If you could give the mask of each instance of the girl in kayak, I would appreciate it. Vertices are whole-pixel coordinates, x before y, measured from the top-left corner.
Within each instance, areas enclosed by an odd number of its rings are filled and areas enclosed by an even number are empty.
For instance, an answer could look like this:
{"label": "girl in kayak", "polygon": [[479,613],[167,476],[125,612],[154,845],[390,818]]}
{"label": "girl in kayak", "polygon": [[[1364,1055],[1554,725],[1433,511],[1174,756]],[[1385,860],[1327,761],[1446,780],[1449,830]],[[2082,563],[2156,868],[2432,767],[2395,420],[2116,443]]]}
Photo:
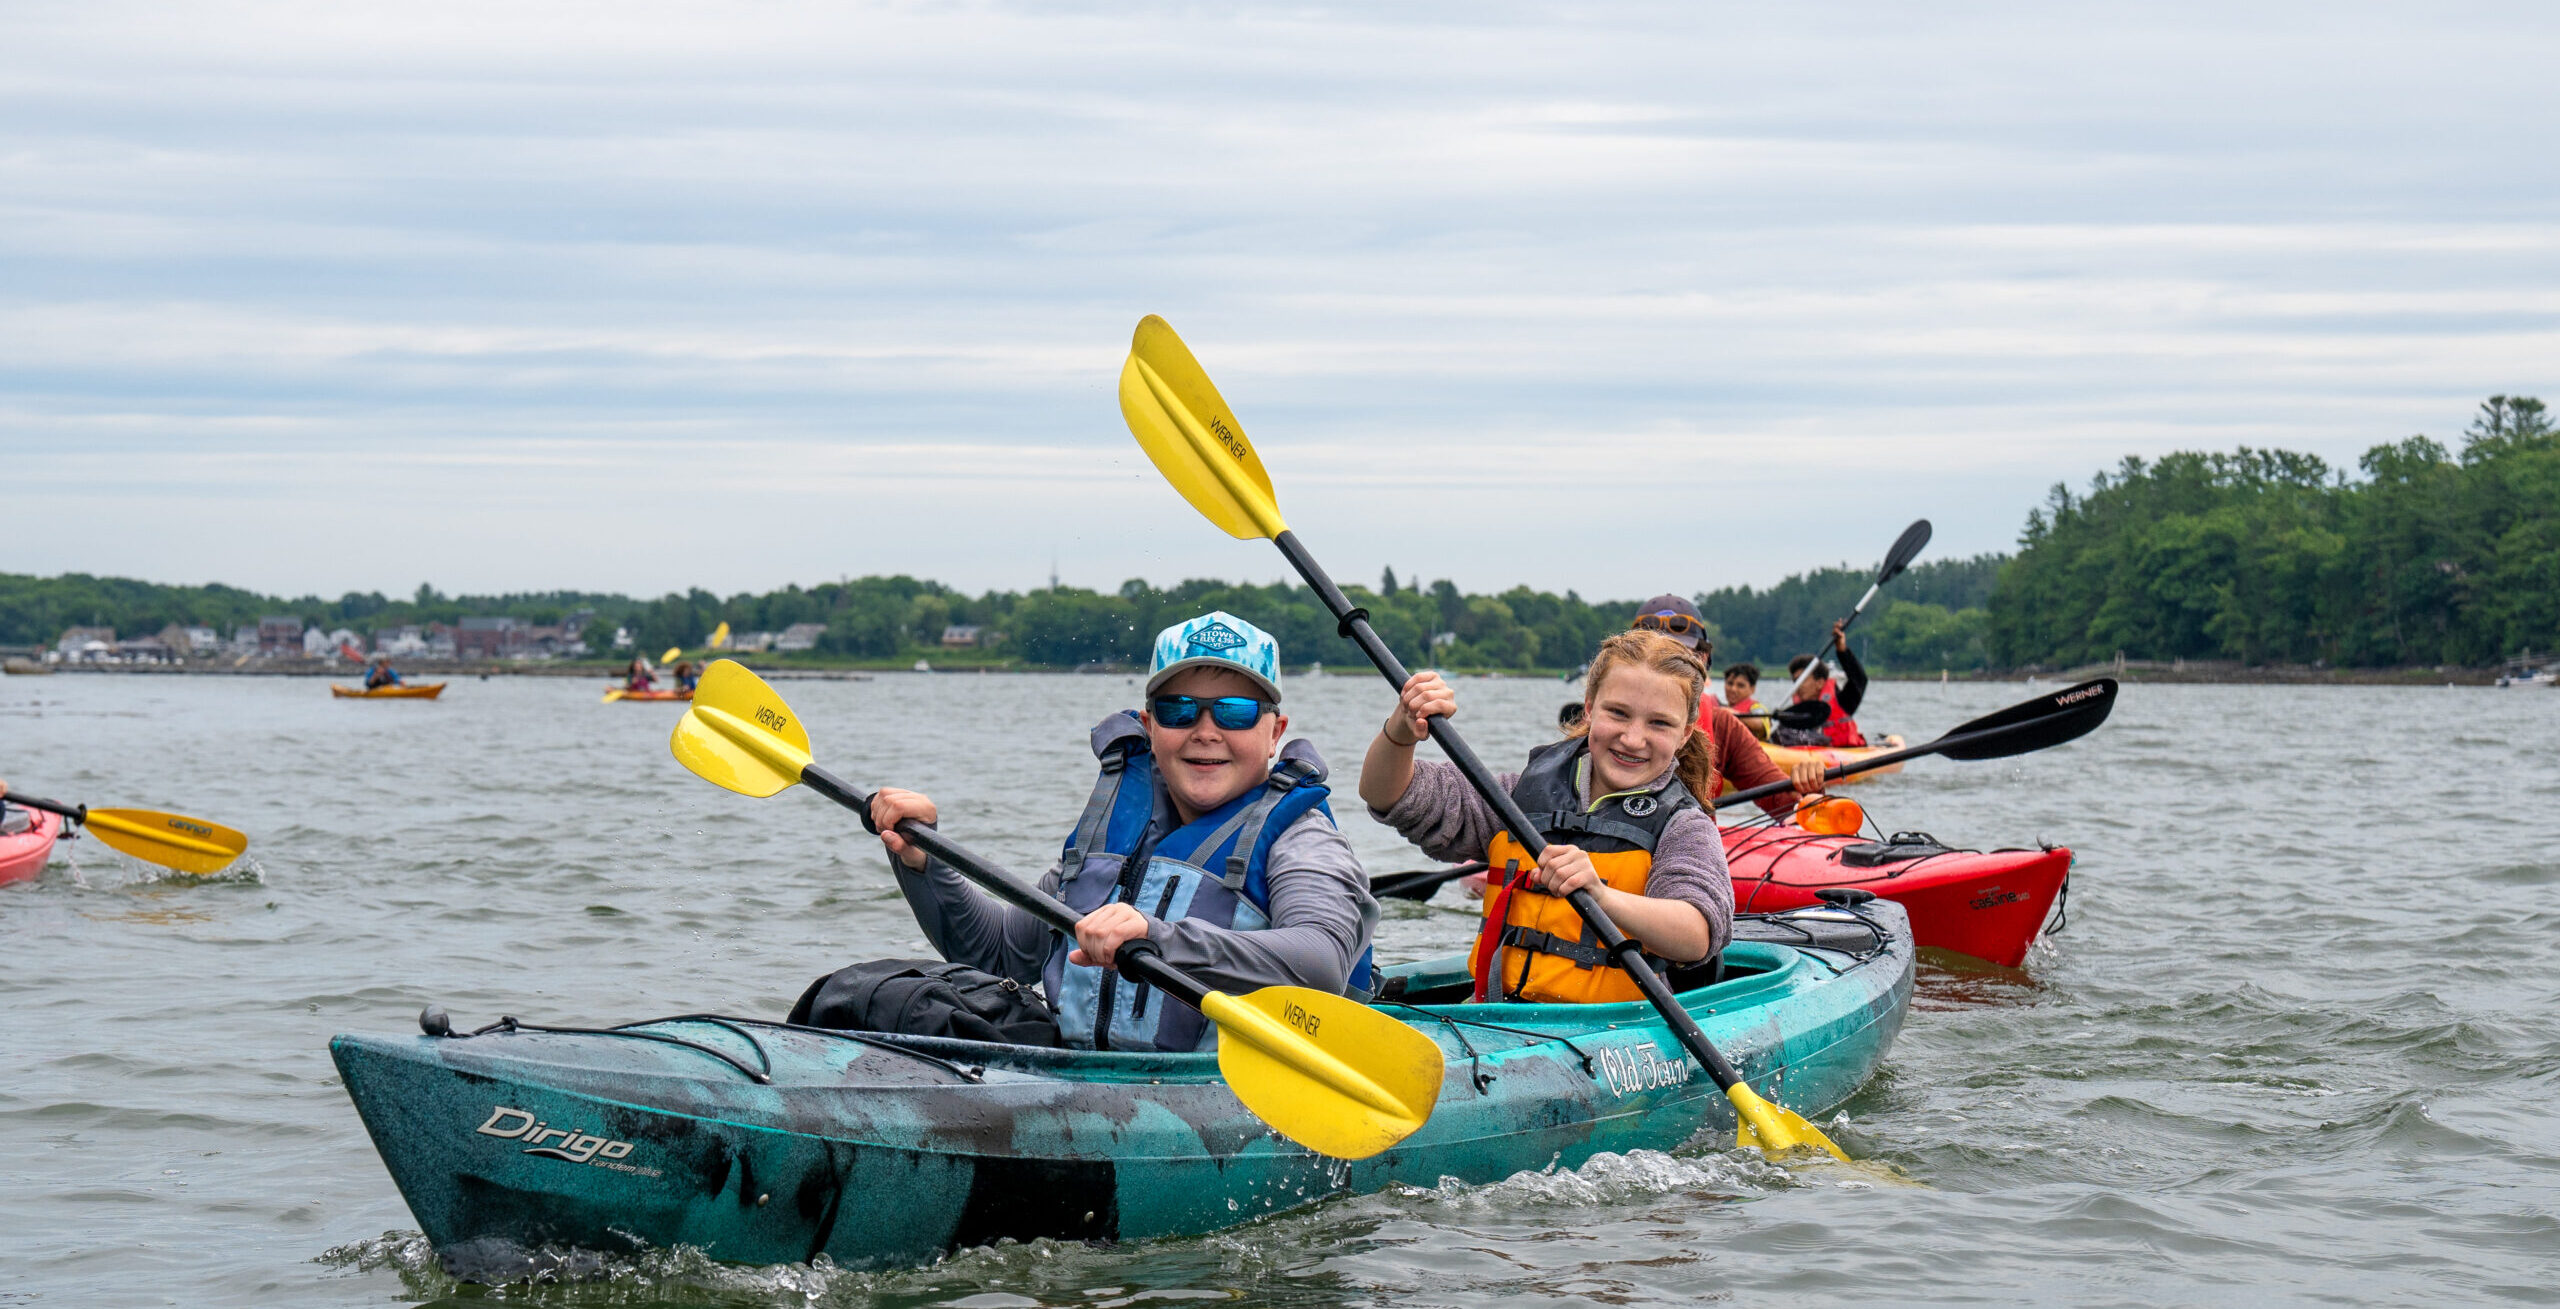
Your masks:
{"label": "girl in kayak", "polygon": [[635,656],[626,668],[624,691],[634,693],[654,690],[654,671],[645,657]]}
{"label": "girl in kayak", "polygon": [[1144,710],[1108,716],[1091,734],[1102,775],[1041,887],[1085,915],[1068,941],[1027,912],[993,899],[895,833],[900,820],[936,821],[938,808],[926,795],[884,787],[870,810],[901,890],[928,938],[945,958],[1020,985],[1044,984],[1063,1043],[1092,1049],[1214,1050],[1217,1030],[1198,1014],[1110,971],[1118,949],[1144,938],[1171,964],[1216,990],[1239,995],[1279,983],[1365,997],[1372,984],[1370,946],[1379,913],[1362,867],[1326,809],[1325,765],[1308,742],[1281,743],[1289,721],[1280,711],[1279,648],[1270,636],[1240,618],[1214,611],[1158,635]]}
{"label": "girl in kayak", "polygon": [[[1791,702],[1823,701],[1832,710],[1829,720],[1823,726],[1808,728],[1777,727],[1771,737],[1775,744],[1802,747],[1862,747],[1869,744],[1852,717],[1861,705],[1868,680],[1866,672],[1845,643],[1845,619],[1834,622],[1832,648],[1839,652],[1840,668],[1845,680],[1835,685],[1828,665],[1813,655],[1799,655],[1789,662],[1789,676],[1800,681]],[[1809,667],[1813,670],[1810,678],[1803,676]]]}
{"label": "girl in kayak", "polygon": [[1720,833],[1696,796],[1713,793],[1715,770],[1710,737],[1697,726],[1708,668],[1693,648],[1661,631],[1622,632],[1604,642],[1585,679],[1584,719],[1564,739],[1532,752],[1523,771],[1499,779],[1550,842],[1534,863],[1453,765],[1413,758],[1430,716],[1454,716],[1456,696],[1435,672],[1414,675],[1368,750],[1359,790],[1371,813],[1433,857],[1453,862],[1484,858],[1493,871],[1477,945],[1469,960],[1478,999],[1600,1003],[1642,998],[1633,981],[1614,968],[1565,896],[1587,888],[1618,927],[1641,942],[1656,969],[1711,959],[1729,939],[1733,898]]}
{"label": "girl in kayak", "polygon": [[678,661],[673,670],[675,689],[680,692],[690,692],[696,689],[700,679],[700,672],[690,659]]}
{"label": "girl in kayak", "polygon": [[[1762,797],[1756,802],[1768,815],[1785,818],[1808,799],[1819,799],[1823,788],[1823,765],[1809,761],[1782,771],[1759,745],[1760,736],[1766,732],[1765,718],[1757,731],[1738,716],[1759,710],[1746,693],[1743,704],[1719,705],[1709,696],[1699,697],[1697,723],[1711,744],[1712,786],[1698,794],[1709,799],[1730,789],[1747,789],[1778,781],[1792,781],[1794,788]],[[1657,631],[1694,651],[1702,665],[1711,663],[1714,644],[1705,623],[1689,600],[1667,593],[1643,605],[1631,626],[1634,630]],[[1757,687],[1757,669],[1741,663],[1728,670],[1726,684],[1729,700],[1737,672],[1748,672],[1750,686]]]}

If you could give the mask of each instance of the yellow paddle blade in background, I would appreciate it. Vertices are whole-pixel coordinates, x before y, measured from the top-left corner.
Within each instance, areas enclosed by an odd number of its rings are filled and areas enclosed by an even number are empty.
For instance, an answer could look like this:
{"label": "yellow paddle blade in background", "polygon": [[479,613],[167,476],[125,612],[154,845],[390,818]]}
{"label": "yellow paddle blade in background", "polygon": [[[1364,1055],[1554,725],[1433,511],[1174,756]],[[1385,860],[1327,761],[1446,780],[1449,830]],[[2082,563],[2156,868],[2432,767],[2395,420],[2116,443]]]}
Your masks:
{"label": "yellow paddle blade in background", "polygon": [[1129,429],[1163,476],[1200,514],[1237,539],[1271,538],[1286,530],[1269,478],[1238,421],[1185,344],[1162,318],[1150,314],[1138,324],[1120,382],[1120,402]]}
{"label": "yellow paddle blade in background", "polygon": [[675,662],[681,657],[682,651],[681,647],[670,647],[663,653],[659,662],[663,664],[670,664]]}
{"label": "yellow paddle blade in background", "polygon": [[1737,1082],[1726,1092],[1738,1111],[1737,1145],[1744,1148],[1755,1148],[1772,1155],[1795,1149],[1819,1149],[1846,1163],[1850,1158],[1822,1132],[1799,1114],[1767,1101],[1744,1083]]}
{"label": "yellow paddle blade in background", "polygon": [[1439,1046],[1417,1029],[1345,996],[1293,986],[1274,986],[1240,997],[1211,992],[1201,1009],[1219,1028],[1220,1071],[1241,1104],[1282,1135],[1329,1158],[1360,1159],[1376,1155],[1419,1129],[1429,1118],[1439,1096],[1446,1060]]}
{"label": "yellow paddle blade in background", "polygon": [[716,627],[706,642],[706,646],[711,649],[726,648],[730,635],[730,628],[726,622],[722,621]]}
{"label": "yellow paddle blade in background", "polygon": [[797,783],[812,760],[810,739],[791,709],[765,681],[733,660],[714,661],[702,676],[689,707],[674,729],[670,744],[674,757],[695,774],[734,792],[757,798],[769,797]]}
{"label": "yellow paddle blade in background", "polygon": [[627,693],[626,688],[614,688],[604,692],[599,703],[612,703],[625,697]]}
{"label": "yellow paddle blade in background", "polygon": [[198,876],[219,872],[238,858],[248,846],[248,837],[238,830],[185,815],[136,809],[89,809],[83,822],[88,833],[109,847],[144,861]]}

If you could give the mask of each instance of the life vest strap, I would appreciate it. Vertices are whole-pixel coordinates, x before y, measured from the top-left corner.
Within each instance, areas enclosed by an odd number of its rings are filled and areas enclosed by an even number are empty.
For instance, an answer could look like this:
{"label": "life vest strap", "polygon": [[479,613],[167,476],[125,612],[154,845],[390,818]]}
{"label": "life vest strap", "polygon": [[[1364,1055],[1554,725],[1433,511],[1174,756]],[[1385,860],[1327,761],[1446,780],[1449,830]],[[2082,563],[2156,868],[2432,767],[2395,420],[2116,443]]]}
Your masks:
{"label": "life vest strap", "polygon": [[1580,968],[1587,970],[1608,965],[1610,958],[1604,949],[1575,940],[1569,940],[1541,930],[1514,925],[1504,927],[1499,940],[1505,948],[1513,948],[1554,955],[1571,960]]}

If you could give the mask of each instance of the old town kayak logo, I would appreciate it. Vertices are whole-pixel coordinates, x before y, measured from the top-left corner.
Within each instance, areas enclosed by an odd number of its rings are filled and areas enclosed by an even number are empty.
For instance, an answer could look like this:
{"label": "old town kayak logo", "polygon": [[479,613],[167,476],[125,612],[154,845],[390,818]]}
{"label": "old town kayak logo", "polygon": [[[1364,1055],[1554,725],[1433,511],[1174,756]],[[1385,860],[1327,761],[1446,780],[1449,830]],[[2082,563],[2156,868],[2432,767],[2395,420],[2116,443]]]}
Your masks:
{"label": "old town kayak logo", "polygon": [[1647,1042],[1630,1047],[1612,1047],[1600,1051],[1596,1058],[1601,1078],[1613,1093],[1620,1096],[1681,1085],[1689,1079],[1688,1064],[1664,1059],[1655,1043]]}
{"label": "old town kayak logo", "polygon": [[476,1129],[478,1134],[527,1143],[523,1153],[648,1177],[662,1175],[658,1168],[621,1162],[635,1149],[633,1143],[576,1130],[554,1128],[531,1113],[511,1107],[494,1107],[489,1119]]}

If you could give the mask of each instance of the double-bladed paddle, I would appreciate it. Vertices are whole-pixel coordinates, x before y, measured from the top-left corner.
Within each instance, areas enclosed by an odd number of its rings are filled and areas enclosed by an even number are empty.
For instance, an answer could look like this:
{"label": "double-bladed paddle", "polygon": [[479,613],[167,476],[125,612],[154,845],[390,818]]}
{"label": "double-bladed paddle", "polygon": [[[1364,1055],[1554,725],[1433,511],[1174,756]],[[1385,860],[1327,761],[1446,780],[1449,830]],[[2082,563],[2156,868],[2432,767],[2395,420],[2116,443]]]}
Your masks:
{"label": "double-bladed paddle", "polygon": [[221,872],[246,850],[249,838],[238,830],[182,814],[136,809],[94,809],[10,792],[4,802],[54,813],[78,824],[107,846],[140,860],[196,876]]}
{"label": "double-bladed paddle", "polygon": [[[2117,684],[2112,678],[2100,678],[2035,698],[1967,722],[1927,743],[1867,756],[1826,769],[1822,776],[1827,782],[1914,758],[1935,755],[1970,761],[2012,757],[2059,745],[2087,734],[2106,720],[2116,700]],[[1441,884],[1485,870],[1485,864],[1475,863],[1445,868],[1394,874],[1371,881],[1374,896],[1427,901]],[[1734,806],[1794,789],[1790,779],[1723,794],[1710,803],[1715,809]]]}
{"label": "double-bladed paddle", "polygon": [[[1357,644],[1399,693],[1408,679],[1406,670],[1284,523],[1268,477],[1238,421],[1183,342],[1160,317],[1149,315],[1138,324],[1118,392],[1126,422],[1156,467],[1196,510],[1234,538],[1269,538],[1336,617],[1342,634]],[[1774,1151],[1811,1145],[1846,1161],[1847,1156],[1804,1117],[1759,1097],[1711,1044],[1662,979],[1640,959],[1641,947],[1617,928],[1587,890],[1577,890],[1567,898],[1618,966],[1624,968],[1686,1050],[1703,1065],[1737,1110],[1739,1144]],[[1434,717],[1427,723],[1433,738],[1533,860],[1547,843],[1446,718]]]}
{"label": "double-bladed paddle", "polygon": [[[1420,1128],[1436,1105],[1446,1061],[1438,1045],[1414,1028],[1342,995],[1294,986],[1272,986],[1240,997],[1214,992],[1167,963],[1153,943],[1139,937],[1116,948],[1114,968],[1198,1010],[1217,1026],[1219,1069],[1240,1102],[1281,1135],[1323,1155],[1350,1160],[1376,1155]],[[674,758],[703,778],[737,793],[763,799],[799,783],[860,814],[871,830],[870,798],[812,762],[809,739],[796,714],[766,682],[734,660],[712,662],[670,741]],[[982,888],[1071,937],[1081,915],[1052,896],[1022,882],[931,828],[908,819],[896,828],[902,836]]]}
{"label": "double-bladed paddle", "polygon": [[[1890,548],[1876,577],[1842,623],[1842,628],[1853,625],[1883,586],[1902,573],[1927,544],[1934,530],[1928,520],[1922,519],[1910,524]],[[1790,690],[1790,696],[1800,693],[1825,655],[1818,654],[1799,675]],[[1825,642],[1822,652],[1826,653],[1839,644],[1838,637]]]}

